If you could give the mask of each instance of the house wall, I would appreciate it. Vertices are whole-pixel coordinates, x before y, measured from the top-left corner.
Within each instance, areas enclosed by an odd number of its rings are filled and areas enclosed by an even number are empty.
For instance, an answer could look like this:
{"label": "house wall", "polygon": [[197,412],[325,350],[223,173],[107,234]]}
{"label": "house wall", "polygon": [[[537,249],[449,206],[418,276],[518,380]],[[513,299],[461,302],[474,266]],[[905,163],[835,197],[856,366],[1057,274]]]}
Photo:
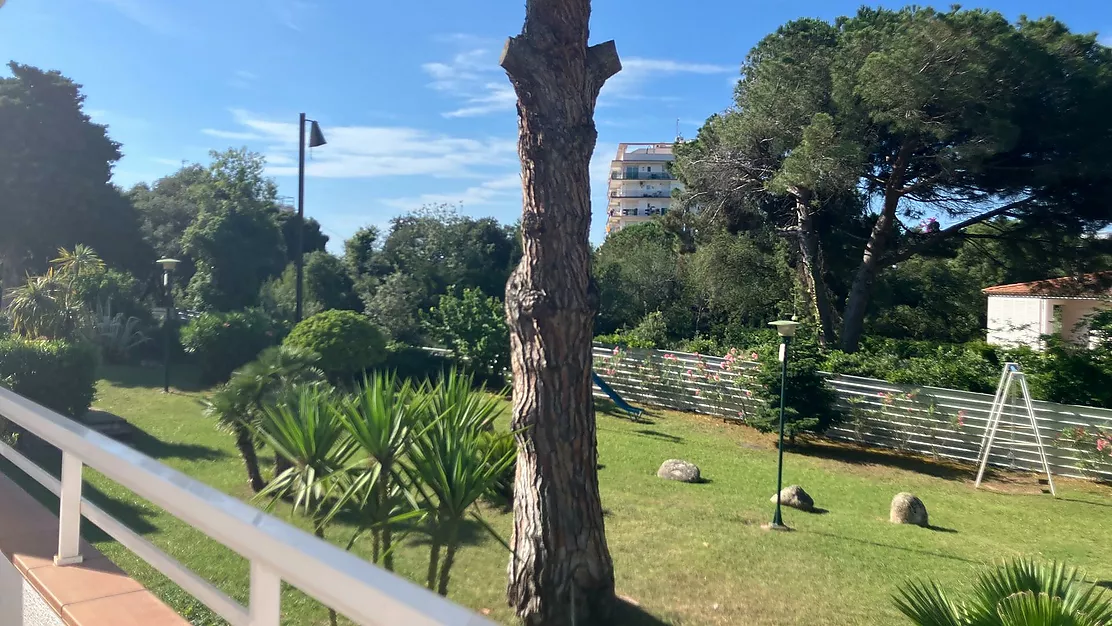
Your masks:
{"label": "house wall", "polygon": [[46,601],[8,559],[6,555],[0,555],[0,624],[7,626],[63,626],[62,620]]}
{"label": "house wall", "polygon": [[1049,325],[1048,304],[1044,299],[1031,297],[993,296],[988,296],[987,322],[987,342],[994,345],[1011,346],[1026,345],[1038,350],[1041,346],[1040,335],[1050,331]]}
{"label": "house wall", "polygon": [[[996,345],[1011,346],[1026,345],[1037,350],[1042,348],[1041,335],[1057,334],[1065,340],[1081,345],[1089,345],[1089,330],[1083,323],[1086,317],[1101,309],[1112,307],[1110,303],[1094,300],[1072,299],[1054,299],[1031,297],[999,296],[988,296],[987,342]],[[1058,306],[1061,313],[1055,313]]]}

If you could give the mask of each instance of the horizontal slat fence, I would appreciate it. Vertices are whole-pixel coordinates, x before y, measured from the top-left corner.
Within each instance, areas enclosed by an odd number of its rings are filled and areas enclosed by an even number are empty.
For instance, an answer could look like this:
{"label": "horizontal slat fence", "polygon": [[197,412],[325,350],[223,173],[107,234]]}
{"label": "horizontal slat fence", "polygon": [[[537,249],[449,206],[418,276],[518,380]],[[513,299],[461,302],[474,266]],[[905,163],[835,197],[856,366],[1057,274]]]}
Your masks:
{"label": "horizontal slat fence", "polygon": [[[993,395],[924,386],[898,385],[875,379],[843,375],[829,375],[827,379],[846,418],[825,434],[833,439],[972,463],[977,461]],[[713,415],[740,422],[762,406],[753,373],[758,364],[743,351],[725,358],[687,353],[632,349],[596,344],[594,348],[594,370],[628,402]],[[1063,430],[1078,427],[1112,433],[1112,410],[1034,401],[1040,434],[1054,475],[1112,479],[1112,457],[1055,444]],[[1034,438],[1020,401],[1005,408],[989,464],[1006,469],[1042,471]]]}

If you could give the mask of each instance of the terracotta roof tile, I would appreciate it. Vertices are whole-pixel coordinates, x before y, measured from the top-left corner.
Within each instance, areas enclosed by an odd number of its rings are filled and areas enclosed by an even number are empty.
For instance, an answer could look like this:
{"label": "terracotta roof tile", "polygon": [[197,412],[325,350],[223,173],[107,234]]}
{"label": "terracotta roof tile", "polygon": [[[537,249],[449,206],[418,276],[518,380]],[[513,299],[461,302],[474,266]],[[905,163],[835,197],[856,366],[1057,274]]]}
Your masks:
{"label": "terracotta roof tile", "polygon": [[989,287],[981,291],[987,295],[1020,296],[1052,296],[1070,298],[1091,298],[1112,295],[1112,271],[1103,271],[1077,276],[1069,276],[1022,283],[1007,284]]}

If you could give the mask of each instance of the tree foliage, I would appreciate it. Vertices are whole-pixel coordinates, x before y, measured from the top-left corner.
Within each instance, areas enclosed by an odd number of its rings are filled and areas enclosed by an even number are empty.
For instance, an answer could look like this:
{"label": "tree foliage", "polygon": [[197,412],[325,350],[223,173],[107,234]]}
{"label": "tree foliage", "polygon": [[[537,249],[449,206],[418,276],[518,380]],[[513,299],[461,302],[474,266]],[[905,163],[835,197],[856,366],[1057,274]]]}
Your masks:
{"label": "tree foliage", "polygon": [[[843,347],[856,350],[877,281],[887,267],[970,235],[970,227],[1006,215],[1034,228],[1096,229],[1110,220],[1105,201],[1112,187],[1108,173],[1112,158],[1094,138],[1112,136],[1112,122],[1104,112],[1112,93],[1112,50],[1098,44],[1092,35],[1076,35],[1052,18],[1011,23],[998,13],[955,8],[947,12],[911,7],[900,10],[867,9],[832,23],[809,19],[791,22],[760,42],[747,57],[736,92],[736,107],[707,121],[696,140],[680,148],[677,170],[688,185],[688,200],[733,224],[757,221],[770,224],[796,239],[799,262],[809,266],[805,288],[818,306],[827,288],[827,260],[832,257],[824,235],[839,231],[820,228],[816,220],[867,225],[867,235],[856,244],[858,264],[844,280],[849,286],[845,297],[815,308],[825,330],[840,316]],[[940,219],[918,229],[915,222],[934,216]]]}
{"label": "tree foliage", "polygon": [[0,78],[0,127],[4,128],[3,148],[0,152],[0,190],[3,226],[0,230],[0,261],[9,280],[28,272],[43,272],[59,247],[71,248],[80,243],[99,249],[109,265],[137,271],[154,259],[140,236],[138,218],[132,206],[110,182],[113,166],[121,157],[120,146],[108,136],[107,127],[93,122],[83,109],[85,96],[81,92],[81,86],[59,73],[13,62],[8,65],[12,77]]}

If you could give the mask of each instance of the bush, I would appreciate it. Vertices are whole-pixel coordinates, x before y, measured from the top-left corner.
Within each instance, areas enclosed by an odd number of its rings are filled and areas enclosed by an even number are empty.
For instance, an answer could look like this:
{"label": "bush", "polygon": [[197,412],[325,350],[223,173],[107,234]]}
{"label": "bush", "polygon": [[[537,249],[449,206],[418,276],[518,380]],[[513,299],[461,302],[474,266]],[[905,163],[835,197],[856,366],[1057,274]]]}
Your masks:
{"label": "bush", "polygon": [[483,458],[497,460],[510,456],[515,460],[506,467],[498,466],[500,470],[485,496],[488,501],[507,510],[511,510],[513,505],[513,492],[516,470],[516,458],[517,454],[515,438],[511,433],[488,431],[480,434],[479,445],[480,454]]}
{"label": "bush", "polygon": [[[834,392],[827,386],[820,370],[822,361],[817,343],[809,337],[797,337],[789,347],[789,354],[785,403],[785,432],[793,442],[798,433],[807,432],[821,434],[843,417],[836,405]],[[781,382],[781,364],[778,357],[778,347],[765,346],[758,350],[761,366],[757,376],[767,407],[746,421],[751,425],[761,431],[770,432],[778,429]]]}
{"label": "bush", "polygon": [[321,356],[320,367],[333,381],[358,375],[382,363],[386,357],[386,343],[382,332],[365,316],[349,310],[329,310],[307,318],[297,325],[286,339],[284,344],[311,350]]}
{"label": "bush", "polygon": [[864,350],[851,354],[835,351],[828,354],[823,368],[834,373],[875,378],[898,384],[942,387],[984,393],[993,393],[999,378],[1001,364],[996,349],[981,342],[966,344],[932,344],[928,342],[879,340],[869,342]]}
{"label": "bush", "polygon": [[391,343],[387,347],[385,360],[379,365],[377,369],[394,373],[400,379],[413,381],[417,383],[427,380],[435,382],[446,372],[451,369],[452,363],[450,359],[443,355],[421,348],[398,343]]}
{"label": "bush", "polygon": [[1030,382],[1033,395],[1041,399],[1053,402],[1112,408],[1112,370],[1101,357],[1101,350],[1089,350],[1067,344],[1056,338],[1048,338],[1045,351],[1036,358],[1029,358],[1021,362]]}
{"label": "bush", "polygon": [[438,304],[423,316],[428,335],[452,351],[468,371],[487,378],[498,376],[509,367],[510,360],[509,355],[510,348],[509,331],[505,321],[504,307],[499,299],[485,296],[481,290],[468,288],[463,290],[461,296],[453,292],[440,296]]}
{"label": "bush", "polygon": [[95,395],[97,352],[94,346],[83,342],[74,343],[61,341],[27,340],[14,337],[0,340],[0,384],[33,401],[71,417],[80,417],[88,411]]}
{"label": "bush", "polygon": [[666,323],[662,312],[657,311],[649,314],[633,329],[621,330],[609,335],[600,335],[596,337],[595,341],[611,345],[617,345],[640,349],[651,349],[664,348],[668,341]]}
{"label": "bush", "polygon": [[206,383],[225,382],[234,370],[254,360],[261,351],[279,342],[281,330],[263,311],[249,310],[227,313],[205,313],[186,324],[181,331],[181,343],[187,353],[192,355],[199,367],[202,381]]}

